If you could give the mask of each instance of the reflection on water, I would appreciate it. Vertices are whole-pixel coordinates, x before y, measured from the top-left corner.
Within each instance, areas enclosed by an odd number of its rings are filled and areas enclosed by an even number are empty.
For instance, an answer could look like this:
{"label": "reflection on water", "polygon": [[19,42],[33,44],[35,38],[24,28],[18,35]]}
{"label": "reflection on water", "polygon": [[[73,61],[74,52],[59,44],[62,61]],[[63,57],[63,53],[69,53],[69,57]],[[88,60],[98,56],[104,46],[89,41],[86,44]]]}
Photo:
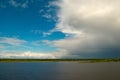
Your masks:
{"label": "reflection on water", "polygon": [[120,63],[88,63],[82,64],[70,62],[40,62],[31,63],[33,62],[26,62],[24,63],[0,63],[0,80],[120,80]]}

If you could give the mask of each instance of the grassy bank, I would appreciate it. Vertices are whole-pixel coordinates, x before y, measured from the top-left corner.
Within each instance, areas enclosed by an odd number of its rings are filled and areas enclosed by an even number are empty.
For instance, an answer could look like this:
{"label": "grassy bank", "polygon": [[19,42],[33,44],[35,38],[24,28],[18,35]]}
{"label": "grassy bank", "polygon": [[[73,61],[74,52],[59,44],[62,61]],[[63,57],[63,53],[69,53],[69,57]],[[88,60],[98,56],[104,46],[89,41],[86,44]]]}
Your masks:
{"label": "grassy bank", "polygon": [[88,63],[101,62],[120,62],[120,59],[0,59],[0,62],[66,62],[64,61],[71,62],[75,62]]}

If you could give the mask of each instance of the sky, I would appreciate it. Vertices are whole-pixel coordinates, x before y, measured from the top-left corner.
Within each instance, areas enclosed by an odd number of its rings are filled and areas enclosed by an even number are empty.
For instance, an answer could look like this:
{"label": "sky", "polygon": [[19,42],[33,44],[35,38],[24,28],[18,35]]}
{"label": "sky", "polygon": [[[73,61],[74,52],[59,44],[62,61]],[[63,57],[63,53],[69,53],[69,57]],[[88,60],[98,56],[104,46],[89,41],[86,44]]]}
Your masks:
{"label": "sky", "polygon": [[120,58],[120,35],[119,37],[120,31],[120,10],[119,12],[120,4],[120,0],[0,0],[0,58],[35,58],[44,59],[48,58],[52,59],[63,58]]}

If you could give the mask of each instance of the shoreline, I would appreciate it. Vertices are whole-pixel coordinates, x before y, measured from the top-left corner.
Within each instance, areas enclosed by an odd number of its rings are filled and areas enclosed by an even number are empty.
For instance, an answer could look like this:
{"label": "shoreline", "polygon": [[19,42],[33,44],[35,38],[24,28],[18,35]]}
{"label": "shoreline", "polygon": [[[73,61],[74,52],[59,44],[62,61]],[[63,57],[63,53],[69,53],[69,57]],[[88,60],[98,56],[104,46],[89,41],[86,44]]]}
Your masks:
{"label": "shoreline", "polygon": [[92,63],[105,62],[120,62],[120,59],[0,59],[0,62],[72,62],[85,63]]}

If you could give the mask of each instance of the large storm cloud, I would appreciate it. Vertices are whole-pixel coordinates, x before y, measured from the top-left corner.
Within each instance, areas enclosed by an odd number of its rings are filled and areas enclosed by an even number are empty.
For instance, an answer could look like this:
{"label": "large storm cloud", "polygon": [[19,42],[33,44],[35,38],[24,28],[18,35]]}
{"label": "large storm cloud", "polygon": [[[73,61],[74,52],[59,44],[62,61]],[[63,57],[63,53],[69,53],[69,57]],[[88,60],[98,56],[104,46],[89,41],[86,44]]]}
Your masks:
{"label": "large storm cloud", "polygon": [[108,57],[120,57],[120,34],[120,9],[119,11],[120,5],[120,0],[60,0],[55,4],[58,8],[59,6],[59,9],[57,13],[58,21],[54,31],[59,31],[67,35],[65,39],[57,40],[53,41],[52,44],[57,47],[63,50],[66,50],[69,56],[74,57],[90,57],[88,58],[97,57],[103,57],[101,58]]}

